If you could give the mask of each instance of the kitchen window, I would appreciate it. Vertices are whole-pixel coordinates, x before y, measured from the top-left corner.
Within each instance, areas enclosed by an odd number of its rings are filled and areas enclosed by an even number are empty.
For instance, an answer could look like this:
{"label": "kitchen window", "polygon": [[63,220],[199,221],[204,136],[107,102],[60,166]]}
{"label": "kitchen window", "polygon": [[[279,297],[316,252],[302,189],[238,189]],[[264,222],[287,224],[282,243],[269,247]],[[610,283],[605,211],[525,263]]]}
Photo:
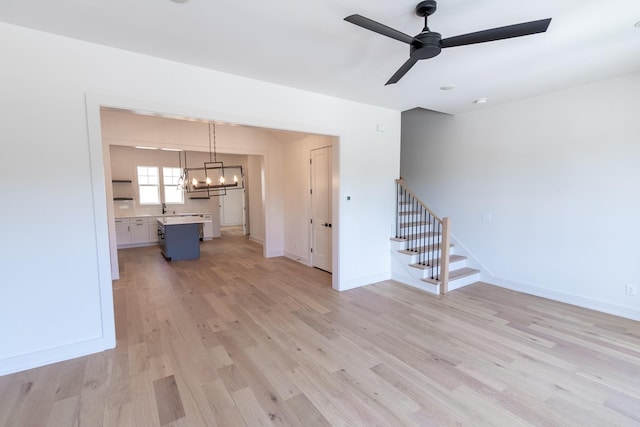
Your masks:
{"label": "kitchen window", "polygon": [[171,167],[163,167],[163,179],[164,201],[168,204],[184,204],[184,194],[182,190],[177,188],[182,172],[181,168]]}
{"label": "kitchen window", "polygon": [[160,204],[159,183],[159,171],[158,167],[152,166],[138,166],[137,169],[139,193],[140,204],[143,205],[156,204]]}

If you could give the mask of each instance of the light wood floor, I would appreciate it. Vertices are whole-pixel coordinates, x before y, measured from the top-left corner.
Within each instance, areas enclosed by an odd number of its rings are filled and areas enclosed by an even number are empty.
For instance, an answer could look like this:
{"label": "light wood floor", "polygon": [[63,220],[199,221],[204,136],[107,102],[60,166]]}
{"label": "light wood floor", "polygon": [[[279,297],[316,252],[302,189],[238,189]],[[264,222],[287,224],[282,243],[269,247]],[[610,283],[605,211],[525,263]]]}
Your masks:
{"label": "light wood floor", "polygon": [[114,350],[0,378],[0,426],[326,426],[496,425],[501,426],[640,426],[640,327],[638,323],[477,283],[439,298],[389,281],[341,293],[331,290],[329,274],[285,259],[262,259],[261,247],[234,233],[203,244],[201,260],[166,263],[156,247],[120,250],[122,277],[114,286],[118,345]]}

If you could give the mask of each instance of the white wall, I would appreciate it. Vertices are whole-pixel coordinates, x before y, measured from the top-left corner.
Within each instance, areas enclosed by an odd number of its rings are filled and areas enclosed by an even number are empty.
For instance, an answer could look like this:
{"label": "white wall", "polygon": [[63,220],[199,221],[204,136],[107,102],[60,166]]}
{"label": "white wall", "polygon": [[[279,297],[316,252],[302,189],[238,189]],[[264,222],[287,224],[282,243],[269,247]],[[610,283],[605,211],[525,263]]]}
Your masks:
{"label": "white wall", "polygon": [[[335,232],[334,288],[345,289],[389,278],[388,230],[393,217],[393,180],[399,173],[400,119],[399,112],[283,87],[0,23],[0,47],[4,66],[0,67],[0,134],[4,160],[0,175],[0,198],[16,202],[0,210],[0,222],[5,225],[0,252],[2,283],[0,287],[0,375],[109,348],[115,344],[109,260],[108,210],[99,109],[103,106],[304,132],[338,136],[339,164],[334,215],[338,223]],[[265,161],[265,193],[274,200],[273,211],[265,212],[268,229],[283,235],[282,193],[278,191],[282,169],[277,159],[266,156]],[[387,133],[376,133],[376,124],[383,124]],[[345,195],[352,195],[352,201],[344,202]]]}
{"label": "white wall", "polygon": [[[115,217],[120,217],[140,215],[162,215],[162,205],[140,205],[137,183],[137,166],[179,167],[178,153],[160,150],[146,150],[123,146],[111,145],[110,150],[111,162],[111,175],[113,179],[131,179],[132,183],[114,183],[113,188],[115,196],[133,197],[132,201],[113,201]],[[202,193],[184,193],[184,204],[166,204],[168,214],[192,213],[210,213],[215,217],[214,222],[219,221],[219,205],[218,196],[210,199],[191,199],[190,196],[202,196]],[[188,152],[188,159],[193,162],[192,167],[202,167],[204,161],[208,161],[208,154],[199,152]],[[220,154],[217,159],[228,164],[241,164],[243,157],[246,164],[246,156]]]}
{"label": "white wall", "polygon": [[[452,117],[422,110],[414,110],[403,113],[401,173],[413,190],[438,214],[452,218],[454,234],[486,268],[485,281],[542,296],[640,320],[640,297],[625,296],[626,283],[640,284],[640,265],[638,258],[640,239],[640,145],[637,140],[640,133],[640,73]],[[491,223],[481,220],[484,213],[492,215]]]}

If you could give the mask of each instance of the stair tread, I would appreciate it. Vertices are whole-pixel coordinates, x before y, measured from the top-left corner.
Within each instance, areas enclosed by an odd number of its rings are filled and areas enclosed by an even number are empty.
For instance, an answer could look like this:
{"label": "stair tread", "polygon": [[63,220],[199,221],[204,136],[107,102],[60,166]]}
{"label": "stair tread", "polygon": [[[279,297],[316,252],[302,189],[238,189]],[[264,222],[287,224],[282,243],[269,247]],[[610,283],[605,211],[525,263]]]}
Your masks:
{"label": "stair tread", "polygon": [[[449,282],[479,273],[479,270],[474,269],[466,267],[460,269],[454,270],[449,272]],[[436,285],[440,285],[442,283],[440,280],[427,278],[422,278],[421,280],[428,283]]]}
{"label": "stair tread", "polygon": [[458,269],[449,272],[449,279],[450,281],[469,276],[480,272],[479,270],[467,267],[466,267]]}

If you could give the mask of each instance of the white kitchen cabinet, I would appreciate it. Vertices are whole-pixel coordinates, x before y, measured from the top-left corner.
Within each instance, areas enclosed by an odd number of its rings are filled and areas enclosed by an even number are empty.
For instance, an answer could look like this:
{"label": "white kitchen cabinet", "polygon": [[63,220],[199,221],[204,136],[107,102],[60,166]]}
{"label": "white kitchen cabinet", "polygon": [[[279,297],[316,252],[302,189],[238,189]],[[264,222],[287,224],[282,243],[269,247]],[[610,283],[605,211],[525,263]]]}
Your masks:
{"label": "white kitchen cabinet", "polygon": [[116,231],[117,248],[122,248],[153,245],[158,244],[157,225],[157,218],[152,216],[146,217],[131,217],[119,218],[115,219]]}
{"label": "white kitchen cabinet", "polygon": [[212,218],[214,217],[210,214],[206,214],[202,215],[205,220],[210,221],[208,222],[203,223],[203,240],[210,240],[213,238],[214,230]]}
{"label": "white kitchen cabinet", "polygon": [[150,242],[149,235],[148,223],[147,218],[131,218],[130,221],[130,231],[131,235],[130,244],[144,244]]}
{"label": "white kitchen cabinet", "polygon": [[[157,245],[159,241],[157,216],[137,216],[135,217],[123,217],[115,219],[117,247],[122,248]],[[201,217],[208,222],[204,222],[202,226],[202,236],[203,240],[210,240],[214,237],[220,237],[218,224],[213,214],[182,214],[173,216],[178,217],[194,216]]]}
{"label": "white kitchen cabinet", "polygon": [[120,218],[115,220],[116,230],[116,241],[118,246],[127,245],[131,244],[130,221],[128,218]]}

